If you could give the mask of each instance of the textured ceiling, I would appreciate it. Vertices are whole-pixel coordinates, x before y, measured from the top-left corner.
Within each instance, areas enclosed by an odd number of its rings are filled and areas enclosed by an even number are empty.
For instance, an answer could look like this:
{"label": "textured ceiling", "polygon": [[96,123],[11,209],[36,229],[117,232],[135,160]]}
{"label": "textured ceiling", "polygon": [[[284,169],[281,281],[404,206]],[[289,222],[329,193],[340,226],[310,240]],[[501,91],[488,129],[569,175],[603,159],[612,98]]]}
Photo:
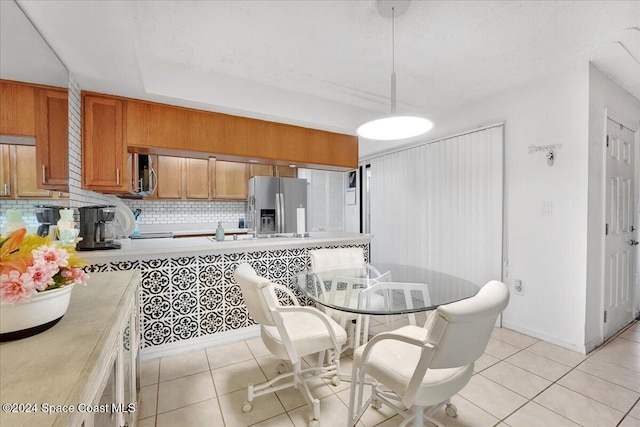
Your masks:
{"label": "textured ceiling", "polygon": [[[19,1],[83,87],[87,89],[269,119],[351,133],[362,122],[389,111],[391,59],[391,21],[378,15],[375,1],[147,1],[125,2],[32,1]],[[555,72],[581,61],[590,61],[635,96],[640,98],[640,1],[543,1],[413,1],[406,14],[396,18],[395,60],[398,83],[398,110],[431,117]]]}

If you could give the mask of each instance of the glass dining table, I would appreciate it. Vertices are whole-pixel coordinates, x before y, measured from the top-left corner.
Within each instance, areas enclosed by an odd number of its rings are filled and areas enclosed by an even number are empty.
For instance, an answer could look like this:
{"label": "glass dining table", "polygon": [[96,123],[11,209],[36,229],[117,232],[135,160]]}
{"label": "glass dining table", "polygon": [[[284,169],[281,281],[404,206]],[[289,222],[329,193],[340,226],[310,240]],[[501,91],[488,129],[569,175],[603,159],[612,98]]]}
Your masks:
{"label": "glass dining table", "polygon": [[349,322],[355,324],[353,348],[368,340],[369,315],[408,315],[410,323],[415,324],[415,314],[436,309],[438,306],[462,300],[473,296],[481,289],[478,284],[455,276],[413,266],[385,263],[373,263],[358,267],[339,268],[320,271],[304,271],[293,277],[294,285],[308,298],[325,311],[330,313],[343,327],[347,327]]}

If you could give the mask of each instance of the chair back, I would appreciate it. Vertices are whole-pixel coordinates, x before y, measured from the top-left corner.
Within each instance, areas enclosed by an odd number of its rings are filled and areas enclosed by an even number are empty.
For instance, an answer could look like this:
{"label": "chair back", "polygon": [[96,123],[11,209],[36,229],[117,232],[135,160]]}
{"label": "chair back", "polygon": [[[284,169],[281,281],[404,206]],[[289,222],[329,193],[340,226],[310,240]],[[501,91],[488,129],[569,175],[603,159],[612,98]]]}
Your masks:
{"label": "chair back", "polygon": [[434,369],[460,367],[471,364],[483,354],[498,316],[508,304],[509,298],[509,289],[504,283],[497,281],[490,281],[474,297],[453,303],[438,307],[435,320],[426,340],[436,345],[436,348],[428,368]]}
{"label": "chair back", "polygon": [[243,263],[238,266],[234,272],[234,277],[241,289],[244,300],[250,315],[256,322],[262,325],[273,326],[277,326],[271,310],[276,309],[278,304],[276,296],[268,280],[259,276],[249,264]]}
{"label": "chair back", "polygon": [[338,270],[354,268],[355,269],[362,269],[366,265],[364,256],[364,252],[362,248],[336,248],[334,249],[324,249],[310,250],[309,254],[311,261],[311,267],[312,271],[318,273],[330,270]]}

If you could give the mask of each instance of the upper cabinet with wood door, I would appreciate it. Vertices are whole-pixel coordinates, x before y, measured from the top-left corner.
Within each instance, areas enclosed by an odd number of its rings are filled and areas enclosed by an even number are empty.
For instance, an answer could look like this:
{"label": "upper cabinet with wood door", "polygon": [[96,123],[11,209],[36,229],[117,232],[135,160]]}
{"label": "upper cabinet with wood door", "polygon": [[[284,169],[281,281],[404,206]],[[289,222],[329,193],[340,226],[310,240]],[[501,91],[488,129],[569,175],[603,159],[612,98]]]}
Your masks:
{"label": "upper cabinet with wood door", "polygon": [[158,179],[158,184],[155,197],[159,199],[207,200],[210,198],[209,172],[209,159],[204,159],[182,158],[170,156],[166,156],[158,155],[156,163],[156,172]]}
{"label": "upper cabinet with wood door", "polygon": [[68,191],[68,95],[66,90],[37,88],[35,92],[35,108],[36,126],[35,130],[36,140],[36,163],[41,176],[37,187],[51,190]]}
{"label": "upper cabinet with wood door", "polygon": [[84,188],[106,193],[123,193],[128,191],[130,179],[127,164],[127,150],[123,138],[123,100],[111,97],[105,97],[83,93],[82,99],[83,107],[82,134],[82,183]]}
{"label": "upper cabinet with wood door", "polygon": [[244,163],[231,162],[215,160],[210,160],[213,164],[213,180],[211,180],[213,187],[213,199],[234,200],[246,200],[248,195],[248,165]]}
{"label": "upper cabinet with wood door", "polygon": [[10,81],[2,80],[0,83],[0,135],[35,137],[36,133],[35,128],[35,89],[33,85]]}

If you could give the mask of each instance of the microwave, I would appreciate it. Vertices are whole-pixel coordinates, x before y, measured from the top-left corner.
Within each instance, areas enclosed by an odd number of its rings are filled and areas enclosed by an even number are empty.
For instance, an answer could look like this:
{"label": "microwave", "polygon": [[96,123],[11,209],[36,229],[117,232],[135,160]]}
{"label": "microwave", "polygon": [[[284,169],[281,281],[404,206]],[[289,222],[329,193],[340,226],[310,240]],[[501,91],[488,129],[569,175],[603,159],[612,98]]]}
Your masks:
{"label": "microwave", "polygon": [[156,190],[158,182],[157,175],[154,170],[152,161],[153,157],[148,154],[134,153],[130,153],[131,157],[132,175],[132,194],[140,196],[145,196],[154,194]]}

